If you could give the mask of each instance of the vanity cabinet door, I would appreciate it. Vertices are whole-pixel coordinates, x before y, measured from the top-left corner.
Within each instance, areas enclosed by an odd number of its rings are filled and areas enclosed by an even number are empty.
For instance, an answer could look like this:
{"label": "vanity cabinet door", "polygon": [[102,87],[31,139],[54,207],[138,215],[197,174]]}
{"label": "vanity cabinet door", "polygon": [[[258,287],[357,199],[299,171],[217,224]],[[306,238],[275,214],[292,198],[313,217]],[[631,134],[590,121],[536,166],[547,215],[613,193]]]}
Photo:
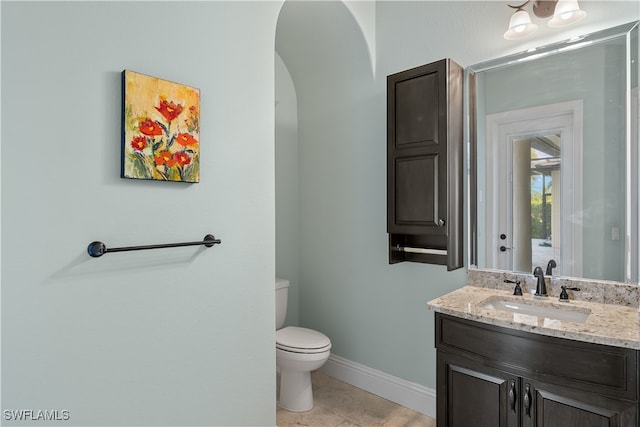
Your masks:
{"label": "vanity cabinet door", "polygon": [[519,393],[520,387],[520,378],[499,370],[491,368],[462,357],[438,351],[438,389],[447,391],[438,393],[437,410],[437,427],[476,427],[480,426],[503,427],[518,427],[521,407]]}
{"label": "vanity cabinet door", "polygon": [[528,380],[522,378],[523,400],[528,394],[530,406],[524,405],[522,411],[523,427],[580,427],[584,426],[595,427],[638,427],[637,402],[631,402],[623,400],[605,398],[598,394],[587,393]]}

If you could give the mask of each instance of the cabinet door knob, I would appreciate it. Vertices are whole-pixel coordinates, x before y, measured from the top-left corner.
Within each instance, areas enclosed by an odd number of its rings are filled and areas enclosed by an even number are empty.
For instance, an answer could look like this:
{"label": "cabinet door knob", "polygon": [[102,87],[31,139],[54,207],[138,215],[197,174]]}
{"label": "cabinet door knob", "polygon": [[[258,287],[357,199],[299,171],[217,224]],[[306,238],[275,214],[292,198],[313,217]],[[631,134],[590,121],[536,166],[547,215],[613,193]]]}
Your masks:
{"label": "cabinet door knob", "polygon": [[525,413],[530,419],[531,417],[531,399],[530,384],[526,384],[525,386],[525,390],[524,394],[523,399]]}
{"label": "cabinet door knob", "polygon": [[509,393],[509,398],[510,406],[513,412],[516,412],[516,403],[517,399],[516,392],[516,384],[515,380],[512,379],[510,382]]}
{"label": "cabinet door knob", "polygon": [[438,226],[443,227],[445,224],[446,223],[445,220],[441,219],[439,219],[438,222]]}

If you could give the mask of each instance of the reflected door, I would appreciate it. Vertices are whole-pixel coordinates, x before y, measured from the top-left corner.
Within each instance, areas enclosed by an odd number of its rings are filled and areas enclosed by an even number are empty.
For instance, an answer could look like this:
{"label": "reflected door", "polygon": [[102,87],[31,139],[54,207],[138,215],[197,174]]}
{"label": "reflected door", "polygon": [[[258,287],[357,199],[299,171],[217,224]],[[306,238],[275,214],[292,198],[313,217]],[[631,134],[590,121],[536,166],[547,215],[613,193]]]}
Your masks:
{"label": "reflected door", "polygon": [[581,129],[581,102],[571,102],[508,112],[488,116],[487,128],[488,134],[487,169],[487,208],[497,214],[487,218],[487,263],[500,269],[531,273],[537,265],[544,269],[551,258],[558,264],[553,274],[578,277],[582,267],[582,250],[580,220],[582,194],[581,181],[582,170],[581,133],[576,129]]}

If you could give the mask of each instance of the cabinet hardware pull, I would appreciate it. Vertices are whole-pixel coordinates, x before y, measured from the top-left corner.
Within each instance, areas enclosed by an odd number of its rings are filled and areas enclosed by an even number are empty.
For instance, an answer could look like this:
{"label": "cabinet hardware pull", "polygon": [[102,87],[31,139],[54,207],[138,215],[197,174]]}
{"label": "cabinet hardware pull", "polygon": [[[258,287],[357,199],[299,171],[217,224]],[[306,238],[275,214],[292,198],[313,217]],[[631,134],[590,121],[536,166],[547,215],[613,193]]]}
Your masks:
{"label": "cabinet hardware pull", "polygon": [[446,223],[445,220],[441,219],[438,220],[438,225],[439,227],[443,227],[445,224]]}
{"label": "cabinet hardware pull", "polygon": [[525,387],[525,392],[523,397],[524,405],[525,412],[528,417],[531,418],[531,411],[530,413],[531,407],[531,401],[530,384],[526,384]]}
{"label": "cabinet hardware pull", "polygon": [[516,399],[517,401],[516,394],[516,385],[515,380],[512,379],[510,382],[509,396],[509,400],[511,408],[513,412],[516,412]]}

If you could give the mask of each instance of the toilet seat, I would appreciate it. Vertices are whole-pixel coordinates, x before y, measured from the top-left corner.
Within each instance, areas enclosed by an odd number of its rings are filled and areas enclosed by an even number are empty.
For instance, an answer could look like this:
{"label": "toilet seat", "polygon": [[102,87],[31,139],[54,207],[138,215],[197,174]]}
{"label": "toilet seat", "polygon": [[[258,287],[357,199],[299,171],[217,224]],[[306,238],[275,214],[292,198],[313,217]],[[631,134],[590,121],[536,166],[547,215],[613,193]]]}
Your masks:
{"label": "toilet seat", "polygon": [[290,326],[276,331],[276,348],[285,351],[296,353],[302,353],[309,354],[322,353],[331,349],[331,342],[329,338],[320,332],[310,329],[292,326]]}

